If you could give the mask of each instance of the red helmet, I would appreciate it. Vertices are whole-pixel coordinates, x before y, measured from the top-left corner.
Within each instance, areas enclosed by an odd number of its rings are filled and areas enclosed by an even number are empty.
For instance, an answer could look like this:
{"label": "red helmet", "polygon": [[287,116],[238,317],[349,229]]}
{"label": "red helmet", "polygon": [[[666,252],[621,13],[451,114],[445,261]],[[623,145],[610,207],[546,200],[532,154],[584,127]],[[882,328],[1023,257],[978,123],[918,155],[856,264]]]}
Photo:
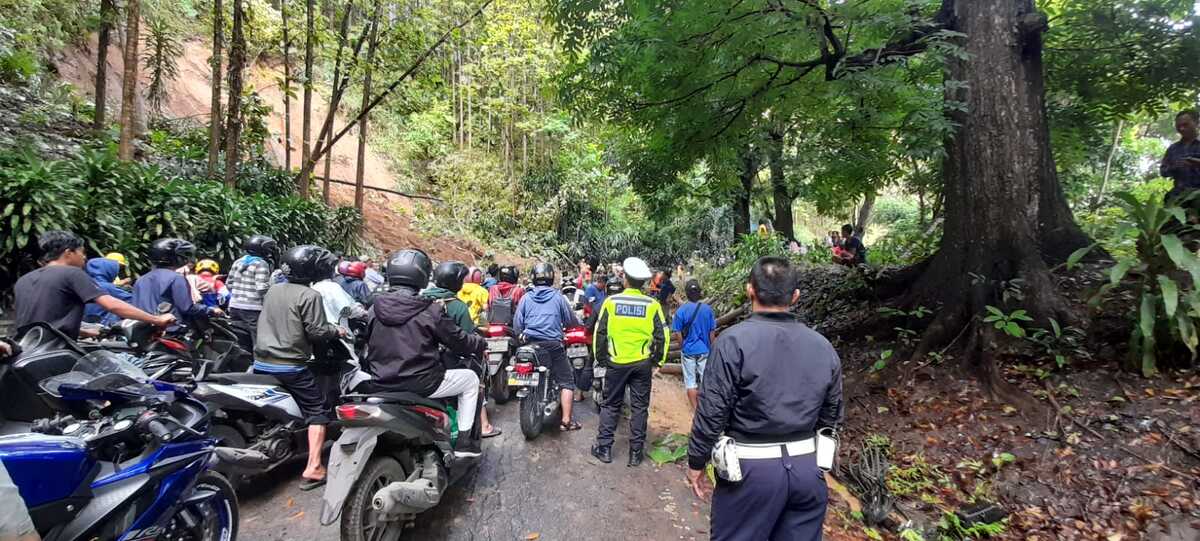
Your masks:
{"label": "red helmet", "polygon": [[366,269],[366,264],[362,262],[354,261],[347,264],[344,273],[339,265],[339,272],[344,275],[353,278],[362,279],[365,277]]}
{"label": "red helmet", "polygon": [[477,284],[482,284],[482,277],[483,273],[480,269],[476,267],[472,267],[466,279],[466,282]]}

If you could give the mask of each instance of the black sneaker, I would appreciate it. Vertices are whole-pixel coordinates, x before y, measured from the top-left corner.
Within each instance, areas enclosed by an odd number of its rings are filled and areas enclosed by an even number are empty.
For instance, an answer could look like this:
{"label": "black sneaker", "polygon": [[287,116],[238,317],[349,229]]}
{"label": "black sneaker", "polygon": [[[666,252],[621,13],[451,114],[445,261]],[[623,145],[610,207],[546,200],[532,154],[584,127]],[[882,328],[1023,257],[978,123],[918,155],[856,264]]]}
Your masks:
{"label": "black sneaker", "polygon": [[591,454],[600,461],[607,464],[612,462],[611,447],[601,447],[598,445],[593,445],[591,449]]}
{"label": "black sneaker", "polygon": [[644,458],[642,449],[636,449],[638,450],[631,449],[627,465],[629,467],[637,467],[642,463]]}

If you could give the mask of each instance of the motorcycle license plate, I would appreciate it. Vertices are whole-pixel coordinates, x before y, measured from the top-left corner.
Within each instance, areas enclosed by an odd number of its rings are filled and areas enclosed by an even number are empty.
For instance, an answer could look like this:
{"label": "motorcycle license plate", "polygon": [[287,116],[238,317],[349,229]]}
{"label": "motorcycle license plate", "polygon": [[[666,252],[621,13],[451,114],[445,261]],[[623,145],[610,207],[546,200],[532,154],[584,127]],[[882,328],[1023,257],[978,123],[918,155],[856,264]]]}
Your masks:
{"label": "motorcycle license plate", "polygon": [[502,362],[503,358],[502,354],[498,353],[490,353],[488,356],[488,363],[490,366],[494,366],[498,365]]}
{"label": "motorcycle license plate", "polygon": [[595,367],[593,372],[594,378],[601,379],[605,377],[606,373],[606,367]]}
{"label": "motorcycle license plate", "polygon": [[487,340],[487,348],[488,352],[507,352],[509,348],[509,344],[508,339],[501,339],[497,340]]}
{"label": "motorcycle license plate", "polygon": [[588,356],[589,351],[587,346],[582,344],[573,344],[567,348],[567,356],[570,358],[580,357],[584,357]]}
{"label": "motorcycle license plate", "polygon": [[575,357],[571,359],[571,361],[574,369],[580,369],[584,368],[587,359],[584,357]]}
{"label": "motorcycle license plate", "polygon": [[519,374],[514,372],[509,374],[508,384],[511,386],[519,386],[523,387],[528,386],[537,386],[540,380],[539,378],[540,374],[536,372],[528,374]]}

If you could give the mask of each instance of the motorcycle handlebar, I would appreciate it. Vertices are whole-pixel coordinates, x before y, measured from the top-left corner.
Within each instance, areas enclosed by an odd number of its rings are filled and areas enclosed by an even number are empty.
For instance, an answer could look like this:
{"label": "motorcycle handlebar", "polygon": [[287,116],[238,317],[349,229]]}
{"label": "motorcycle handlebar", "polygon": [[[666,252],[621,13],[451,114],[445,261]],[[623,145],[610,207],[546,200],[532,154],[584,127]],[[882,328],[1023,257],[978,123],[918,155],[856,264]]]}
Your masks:
{"label": "motorcycle handlebar", "polygon": [[161,441],[166,442],[171,440],[171,432],[162,422],[156,419],[151,419],[145,424],[148,431]]}

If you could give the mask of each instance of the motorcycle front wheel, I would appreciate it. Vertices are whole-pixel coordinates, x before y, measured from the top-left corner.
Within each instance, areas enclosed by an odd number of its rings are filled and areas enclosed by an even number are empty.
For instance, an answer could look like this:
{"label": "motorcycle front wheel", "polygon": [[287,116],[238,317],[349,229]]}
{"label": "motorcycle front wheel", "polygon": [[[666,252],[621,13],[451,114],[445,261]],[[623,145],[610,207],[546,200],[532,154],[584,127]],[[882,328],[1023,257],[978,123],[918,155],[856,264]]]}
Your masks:
{"label": "motorcycle front wheel", "polygon": [[530,392],[530,394],[520,399],[520,425],[523,435],[528,441],[537,438],[541,432],[544,419],[544,411],[539,398],[541,395],[540,387]]}
{"label": "motorcycle front wheel", "polygon": [[488,378],[489,393],[496,404],[504,404],[510,401],[512,397],[512,392],[507,381],[507,372],[502,364],[500,369],[493,375]]}
{"label": "motorcycle front wheel", "polygon": [[368,463],[363,473],[355,482],[343,506],[340,525],[341,541],[397,541],[403,532],[405,520],[389,521],[377,521],[377,513],[371,505],[376,491],[396,481],[404,481],[407,477],[400,463],[391,457],[381,456],[373,459]]}
{"label": "motorcycle front wheel", "polygon": [[210,471],[201,475],[197,482],[194,490],[211,492],[212,496],[194,504],[182,506],[167,525],[166,538],[194,541],[232,541],[236,539],[239,519],[237,498],[233,486],[219,473]]}

